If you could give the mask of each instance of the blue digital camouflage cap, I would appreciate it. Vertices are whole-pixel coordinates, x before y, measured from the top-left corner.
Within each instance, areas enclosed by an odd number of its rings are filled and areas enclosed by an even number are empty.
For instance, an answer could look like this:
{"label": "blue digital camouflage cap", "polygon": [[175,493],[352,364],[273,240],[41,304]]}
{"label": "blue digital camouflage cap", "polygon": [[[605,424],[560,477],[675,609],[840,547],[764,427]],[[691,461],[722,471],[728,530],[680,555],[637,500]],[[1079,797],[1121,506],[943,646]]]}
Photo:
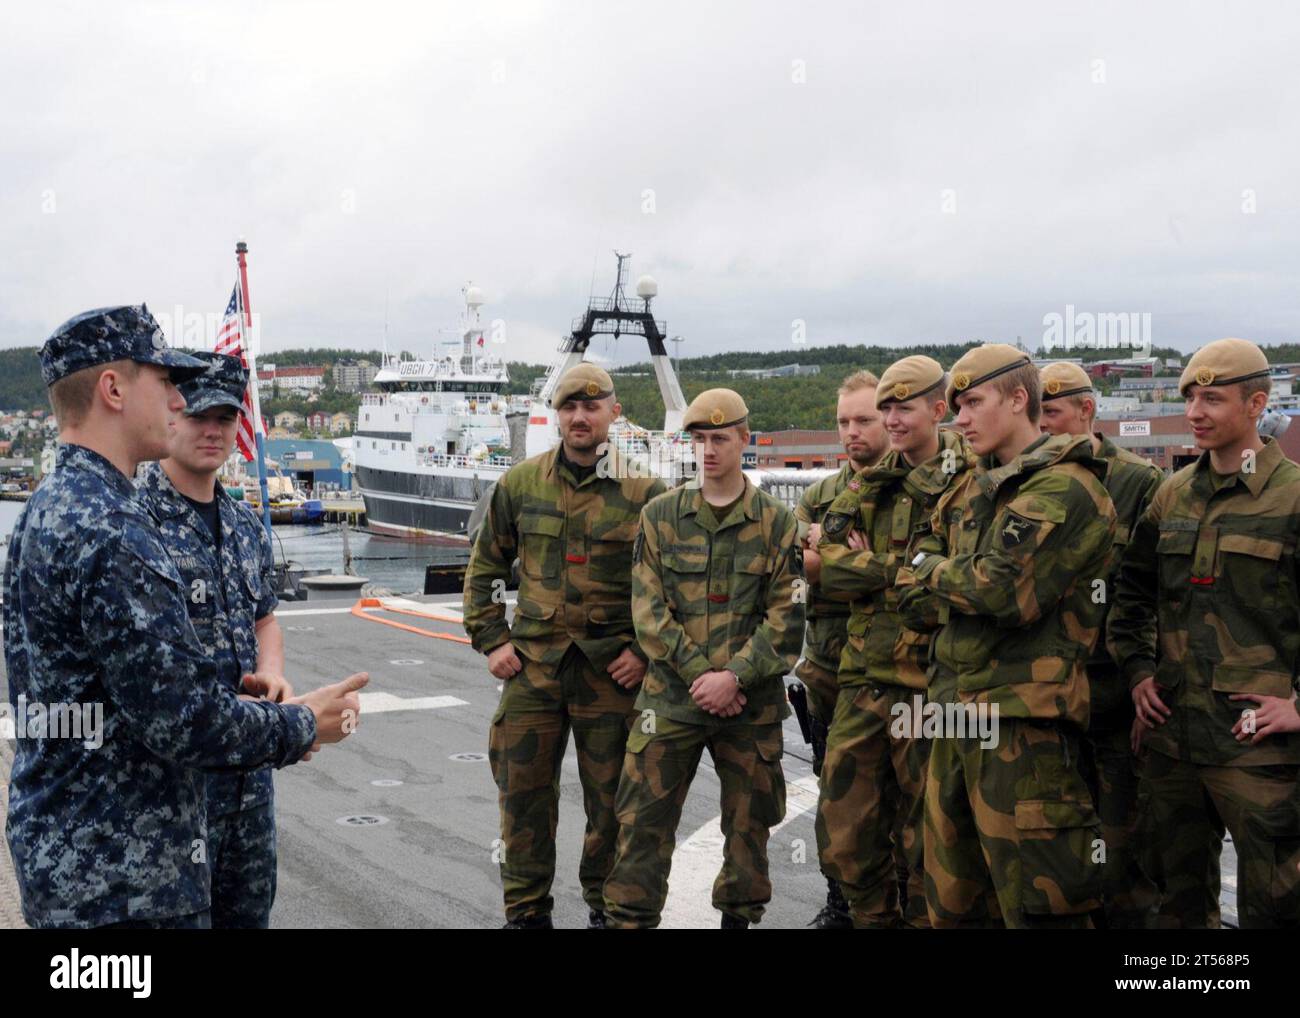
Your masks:
{"label": "blue digital camouflage cap", "polygon": [[145,305],[121,306],[90,310],[77,315],[60,325],[45,342],[40,352],[42,377],[47,386],[77,371],[119,360],[129,360],[168,367],[172,382],[177,384],[203,373],[209,365],[168,346],[162,330]]}
{"label": "blue digital camouflage cap", "polygon": [[239,357],[209,352],[184,351],[189,355],[205,364],[207,369],[202,374],[177,385],[186,402],[185,415],[195,415],[215,407],[227,406],[237,410],[241,408],[248,381],[248,372]]}

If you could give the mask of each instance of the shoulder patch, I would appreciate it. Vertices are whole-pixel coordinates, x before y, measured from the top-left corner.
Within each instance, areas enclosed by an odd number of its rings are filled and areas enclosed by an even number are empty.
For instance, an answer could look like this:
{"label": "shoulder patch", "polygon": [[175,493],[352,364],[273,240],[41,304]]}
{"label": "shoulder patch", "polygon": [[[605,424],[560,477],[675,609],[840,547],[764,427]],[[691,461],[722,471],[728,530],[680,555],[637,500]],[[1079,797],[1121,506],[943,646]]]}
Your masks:
{"label": "shoulder patch", "polygon": [[826,514],[822,523],[822,531],[825,536],[831,538],[837,538],[848,531],[853,520],[852,516],[844,513],[831,511]]}
{"label": "shoulder patch", "polygon": [[1012,511],[1008,511],[1000,533],[1002,546],[1006,549],[1013,549],[1031,541],[1038,531],[1041,525],[1040,521],[1031,519]]}

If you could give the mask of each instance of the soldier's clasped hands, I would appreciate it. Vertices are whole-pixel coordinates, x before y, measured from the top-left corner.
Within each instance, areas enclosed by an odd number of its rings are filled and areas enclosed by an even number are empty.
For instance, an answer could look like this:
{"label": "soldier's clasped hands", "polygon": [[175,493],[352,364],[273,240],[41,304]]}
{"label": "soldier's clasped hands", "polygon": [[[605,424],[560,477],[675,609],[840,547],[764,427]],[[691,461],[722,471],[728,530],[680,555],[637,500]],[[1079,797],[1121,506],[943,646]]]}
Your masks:
{"label": "soldier's clasped hands", "polygon": [[646,662],[639,657],[626,647],[605,669],[619,686],[625,689],[633,689],[640,685],[646,672]]}
{"label": "soldier's clasped hands", "polygon": [[723,717],[731,717],[740,713],[746,702],[746,698],[739,688],[735,674],[729,670],[704,672],[692,684],[689,691],[696,704],[708,713]]}

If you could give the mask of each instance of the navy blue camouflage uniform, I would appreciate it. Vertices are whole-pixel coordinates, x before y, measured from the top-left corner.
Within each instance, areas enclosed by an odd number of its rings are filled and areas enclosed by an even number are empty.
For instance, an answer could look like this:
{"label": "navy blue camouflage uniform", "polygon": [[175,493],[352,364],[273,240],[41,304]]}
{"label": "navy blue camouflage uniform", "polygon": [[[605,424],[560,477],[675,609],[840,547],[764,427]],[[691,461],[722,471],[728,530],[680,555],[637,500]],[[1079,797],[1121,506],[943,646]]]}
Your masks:
{"label": "navy blue camouflage uniform", "polygon": [[[220,535],[216,542],[206,522],[178,490],[158,463],[144,465],[136,483],[188,591],[189,614],[200,640],[226,686],[238,693],[243,674],[256,672],[259,652],[255,625],[275,610],[273,551],[268,533],[249,507],[230,498],[220,484],[213,485]],[[208,859],[212,875],[212,927],[217,928],[267,928],[276,890],[276,832],[271,768],[246,774],[208,774],[206,779],[208,810]],[[185,413],[192,416],[217,407],[239,411],[249,375],[238,358],[211,353],[194,353],[210,365],[204,374],[178,386],[187,403]]]}
{"label": "navy blue camouflage uniform", "polygon": [[[15,747],[6,832],[27,924],[39,928],[81,928],[114,924],[205,925],[211,897],[203,771],[239,771],[293,763],[312,747],[316,733],[314,717],[306,706],[240,701],[217,673],[189,620],[187,590],[131,480],[103,456],[77,444],[61,446],[55,470],[34,493],[15,524],[4,574],[3,626],[10,703],[16,710],[20,696],[29,704],[103,706],[102,744],[92,749],[82,738],[19,738]],[[42,372],[49,384],[74,371],[121,358],[168,365],[176,378],[192,377],[202,365],[165,348],[151,315],[141,306],[86,313],[61,326],[42,349]]]}
{"label": "navy blue camouflage uniform", "polygon": [[[269,535],[247,506],[235,502],[219,485],[215,486],[221,533],[218,549],[205,522],[175,487],[157,462],[146,465],[137,484],[187,591],[190,619],[223,685],[238,693],[242,675],[256,671],[258,654],[256,623],[272,613],[277,605],[273,584],[273,556]],[[249,773],[214,773],[206,775],[209,861],[212,873],[212,923],[215,928],[267,927],[276,889],[276,832],[274,816],[272,772],[269,767]]]}

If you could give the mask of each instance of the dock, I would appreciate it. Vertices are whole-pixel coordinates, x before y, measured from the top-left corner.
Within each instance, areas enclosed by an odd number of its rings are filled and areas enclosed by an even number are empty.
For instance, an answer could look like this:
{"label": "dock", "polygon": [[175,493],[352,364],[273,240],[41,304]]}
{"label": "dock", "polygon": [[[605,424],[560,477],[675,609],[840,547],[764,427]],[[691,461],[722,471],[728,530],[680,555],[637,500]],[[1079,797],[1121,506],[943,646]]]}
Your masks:
{"label": "dock", "polygon": [[321,500],[324,511],[323,521],[330,523],[341,523],[345,522],[354,527],[364,526],[366,519],[366,511],[364,501],[359,498],[354,499],[337,499]]}

